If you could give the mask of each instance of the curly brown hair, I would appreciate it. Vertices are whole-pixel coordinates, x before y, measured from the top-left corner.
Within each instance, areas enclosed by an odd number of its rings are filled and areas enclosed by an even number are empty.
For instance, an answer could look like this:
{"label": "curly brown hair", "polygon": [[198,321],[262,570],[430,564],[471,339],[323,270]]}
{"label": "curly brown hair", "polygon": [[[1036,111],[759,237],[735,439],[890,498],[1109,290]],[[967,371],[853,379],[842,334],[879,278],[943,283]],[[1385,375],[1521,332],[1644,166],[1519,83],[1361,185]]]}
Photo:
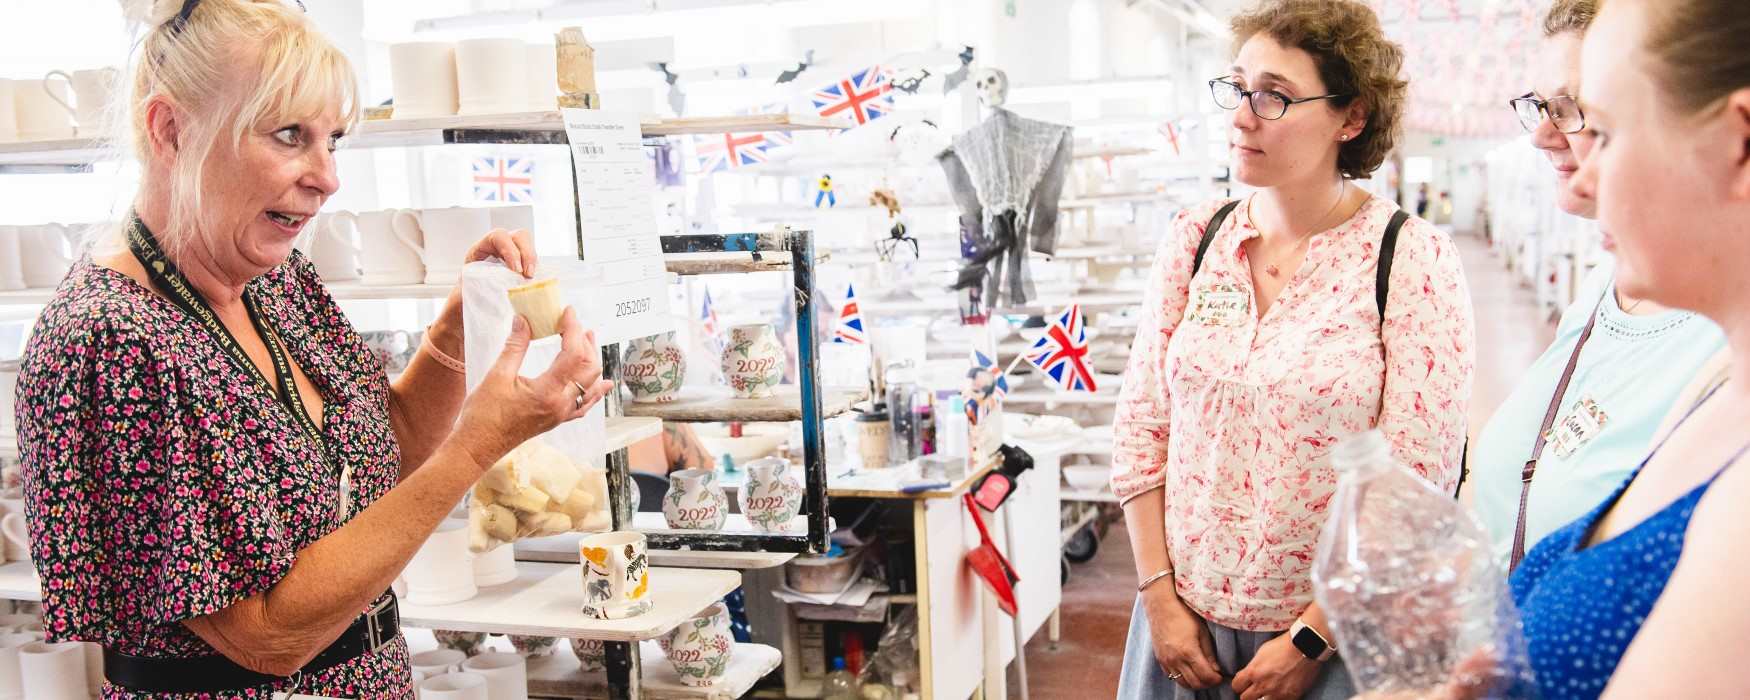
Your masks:
{"label": "curly brown hair", "polygon": [[1596,17],[1598,9],[1596,0],[1555,0],[1544,17],[1542,28],[1546,38],[1570,32],[1584,33]]}
{"label": "curly brown hair", "polygon": [[1361,132],[1339,147],[1337,168],[1345,178],[1367,178],[1381,165],[1400,140],[1408,83],[1399,77],[1405,56],[1402,47],[1386,38],[1375,12],[1361,0],[1267,0],[1231,20],[1235,53],[1252,37],[1262,33],[1284,46],[1297,48],[1311,55],[1328,92],[1347,96],[1331,101],[1341,110],[1359,101],[1369,116]]}

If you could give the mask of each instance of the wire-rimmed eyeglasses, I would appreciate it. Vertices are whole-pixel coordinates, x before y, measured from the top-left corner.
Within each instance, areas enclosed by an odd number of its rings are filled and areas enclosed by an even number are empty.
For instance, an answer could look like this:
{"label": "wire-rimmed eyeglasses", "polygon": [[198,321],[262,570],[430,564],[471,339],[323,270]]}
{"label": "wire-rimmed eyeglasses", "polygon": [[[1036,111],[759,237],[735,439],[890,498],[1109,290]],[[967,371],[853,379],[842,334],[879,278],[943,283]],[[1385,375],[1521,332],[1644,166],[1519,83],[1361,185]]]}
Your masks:
{"label": "wire-rimmed eyeglasses", "polygon": [[1284,116],[1289,106],[1306,102],[1350,97],[1349,95],[1336,93],[1313,97],[1299,98],[1292,98],[1273,90],[1246,90],[1239,85],[1225,78],[1218,78],[1208,81],[1212,95],[1217,105],[1228,110],[1237,109],[1242,101],[1249,101],[1252,111],[1257,117],[1267,120],[1277,120]]}

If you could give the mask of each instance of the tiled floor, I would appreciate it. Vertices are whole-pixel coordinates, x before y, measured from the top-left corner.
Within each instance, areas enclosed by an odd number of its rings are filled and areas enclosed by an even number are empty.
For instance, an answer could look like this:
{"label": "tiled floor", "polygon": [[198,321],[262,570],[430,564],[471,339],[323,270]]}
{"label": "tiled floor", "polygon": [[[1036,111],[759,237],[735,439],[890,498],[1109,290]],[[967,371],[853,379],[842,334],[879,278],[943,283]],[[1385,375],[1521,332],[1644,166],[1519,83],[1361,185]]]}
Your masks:
{"label": "tiled floor", "polygon": [[[1063,640],[1053,648],[1041,633],[1027,647],[1031,698],[1089,700],[1114,697],[1134,595],[1135,578],[1128,539],[1120,518],[1101,543],[1100,551],[1092,561],[1072,568],[1071,580],[1064,586],[1062,609]],[[1501,259],[1491,254],[1478,238],[1458,238],[1473,296],[1477,327],[1478,357],[1471,409],[1471,429],[1474,434],[1503,399],[1515,381],[1553,338],[1554,326],[1535,306],[1532,293],[1507,272]],[[1016,676],[1011,667],[1009,697],[1020,697]]]}

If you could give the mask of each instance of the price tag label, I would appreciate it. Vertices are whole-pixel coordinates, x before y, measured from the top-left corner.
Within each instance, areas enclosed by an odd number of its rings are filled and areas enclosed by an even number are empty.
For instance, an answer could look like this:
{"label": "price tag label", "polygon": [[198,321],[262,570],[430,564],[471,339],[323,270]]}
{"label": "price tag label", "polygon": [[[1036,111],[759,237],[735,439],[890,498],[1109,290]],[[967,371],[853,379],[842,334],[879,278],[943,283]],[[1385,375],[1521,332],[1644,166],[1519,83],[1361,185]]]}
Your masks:
{"label": "price tag label", "polygon": [[598,343],[615,343],[670,330],[667,283],[654,207],[654,177],[650,162],[643,153],[640,121],[636,113],[564,108],[562,113],[574,161],[579,209],[583,259],[601,272],[601,293],[591,300],[591,318],[595,319]]}

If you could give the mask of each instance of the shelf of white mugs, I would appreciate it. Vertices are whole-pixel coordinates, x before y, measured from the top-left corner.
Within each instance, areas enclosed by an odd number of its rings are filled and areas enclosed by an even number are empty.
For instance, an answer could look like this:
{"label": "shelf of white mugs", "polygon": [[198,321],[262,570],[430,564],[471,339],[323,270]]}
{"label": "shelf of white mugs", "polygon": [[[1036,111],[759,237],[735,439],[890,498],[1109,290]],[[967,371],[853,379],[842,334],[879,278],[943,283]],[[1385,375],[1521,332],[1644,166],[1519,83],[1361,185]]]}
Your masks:
{"label": "shelf of white mugs", "polygon": [[[795,557],[794,553],[760,551],[724,551],[674,550],[652,548],[647,551],[652,566],[749,570],[781,566]],[[520,539],[515,544],[515,555],[518,560],[527,561],[576,564],[579,560],[579,541],[587,535],[580,533],[566,533],[552,536]],[[662,512],[636,512],[634,517],[632,530],[644,532],[682,533],[699,533],[704,531],[670,529]],[[770,534],[753,528],[742,513],[727,514],[724,526],[712,533],[744,536]],[[807,535],[807,517],[798,515],[785,531],[777,534]]]}
{"label": "shelf of white mugs", "polygon": [[[784,385],[777,388],[772,397],[755,399],[737,398],[725,387],[686,387],[673,402],[659,403],[628,402],[624,404],[624,415],[636,417],[652,417],[674,422],[785,422],[802,420],[800,390],[797,385]],[[821,421],[845,413],[856,403],[867,398],[867,388],[823,387],[821,391]]]}
{"label": "shelf of white mugs", "polygon": [[[764,252],[757,261],[749,252],[708,252],[704,253],[673,253],[664,255],[665,268],[668,272],[678,275],[696,275],[772,271],[788,271],[792,269],[792,254],[780,252]],[[830,262],[831,255],[827,253],[817,253],[816,265]]]}
{"label": "shelf of white mugs", "polygon": [[[779,649],[766,645],[739,643],[733,645],[725,673],[709,686],[692,686],[684,683],[656,641],[643,641],[638,646],[641,664],[641,697],[647,700],[730,700],[747,694],[758,681],[778,668],[783,659]],[[595,698],[607,697],[605,675],[597,658],[590,668],[580,660],[569,640],[559,638],[547,653],[528,658],[526,662],[527,693],[532,697]],[[439,648],[435,639],[428,630],[408,627],[405,631],[410,650],[415,654]],[[503,638],[491,637],[483,645],[484,651],[513,652],[513,647]]]}
{"label": "shelf of white mugs", "polygon": [[0,458],[9,459],[17,459],[19,456],[19,448],[16,434],[0,434]]}
{"label": "shelf of white mugs", "polygon": [[40,602],[41,598],[40,582],[32,563],[28,561],[14,561],[0,565],[0,600],[10,600]]}
{"label": "shelf of white mugs", "polygon": [[509,583],[480,588],[473,598],[446,605],[421,605],[405,600],[400,605],[401,624],[434,629],[618,641],[638,641],[658,638],[738,588],[742,582],[739,571],[659,567],[649,568],[649,596],[653,604],[650,611],[625,619],[601,620],[584,614],[581,609],[585,597],[579,565],[532,562],[517,562],[518,577]]}

